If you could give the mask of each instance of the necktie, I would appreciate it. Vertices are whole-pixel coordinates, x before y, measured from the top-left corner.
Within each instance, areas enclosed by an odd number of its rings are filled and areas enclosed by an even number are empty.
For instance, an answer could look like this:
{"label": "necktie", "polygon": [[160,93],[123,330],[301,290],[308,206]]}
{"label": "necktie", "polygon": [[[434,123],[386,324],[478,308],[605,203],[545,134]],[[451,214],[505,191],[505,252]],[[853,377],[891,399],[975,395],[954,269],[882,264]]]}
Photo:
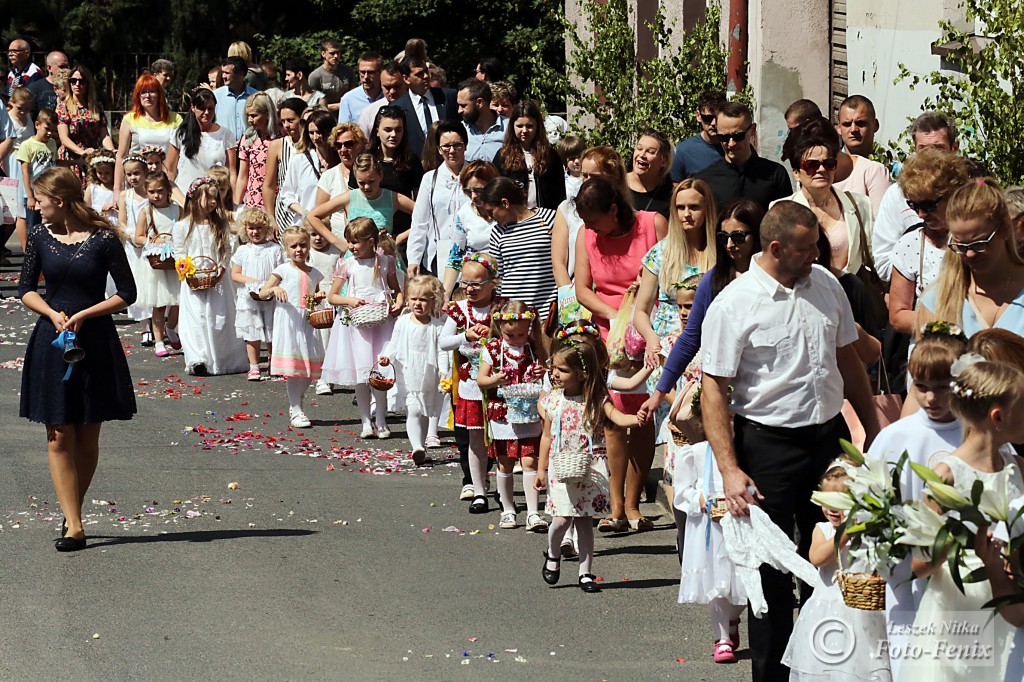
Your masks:
{"label": "necktie", "polygon": [[427,98],[425,96],[421,96],[421,104],[423,109],[424,129],[425,134],[428,132],[433,122],[429,105]]}

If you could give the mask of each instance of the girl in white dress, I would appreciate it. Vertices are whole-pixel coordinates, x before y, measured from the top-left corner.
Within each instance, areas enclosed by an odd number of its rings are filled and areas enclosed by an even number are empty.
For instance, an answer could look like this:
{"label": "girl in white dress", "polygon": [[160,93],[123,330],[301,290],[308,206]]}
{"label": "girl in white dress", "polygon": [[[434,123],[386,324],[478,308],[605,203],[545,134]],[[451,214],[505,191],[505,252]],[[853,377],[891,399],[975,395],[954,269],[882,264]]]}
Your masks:
{"label": "girl in white dress", "polygon": [[404,385],[407,433],[412,449],[412,457],[415,464],[422,464],[426,458],[424,434],[437,436],[438,421],[442,410],[443,396],[439,388],[442,368],[448,365],[439,346],[439,339],[444,323],[440,318],[443,290],[440,281],[431,276],[416,276],[406,283],[406,300],[409,311],[397,320],[391,338],[378,361],[381,366],[395,365],[395,373]]}
{"label": "girl in white dress", "polygon": [[[309,261],[310,265],[320,271],[325,281],[330,281],[337,266],[338,261],[342,256],[342,251],[316,231],[311,234],[311,248]],[[317,380],[315,390],[317,395],[331,395],[333,391],[330,384],[322,379]],[[331,328],[329,327],[318,330],[325,350],[329,344]],[[344,225],[340,228],[343,233]]]}
{"label": "girl in white dress", "polygon": [[265,343],[268,347],[268,354],[272,352],[273,323],[276,304],[273,296],[260,301],[256,295],[277,267],[287,262],[280,243],[270,241],[274,229],[269,216],[262,209],[248,208],[239,213],[237,221],[239,228],[238,236],[243,242],[231,258],[231,280],[236,285],[235,306],[235,329],[238,337],[245,341],[249,368],[247,376],[248,381],[261,381],[261,372],[259,366],[261,345]]}
{"label": "girl in white dress", "polygon": [[118,201],[114,191],[114,174],[115,160],[112,154],[106,149],[92,153],[87,159],[87,179],[88,185],[85,191],[85,202],[114,225],[118,225]]}
{"label": "girl in white dress", "polygon": [[259,292],[260,299],[276,298],[277,302],[274,312],[273,339],[269,372],[286,378],[291,425],[296,428],[305,428],[312,425],[303,410],[302,400],[311,383],[321,376],[324,352],[319,333],[309,324],[308,311],[326,295],[319,289],[324,275],[309,265],[310,235],[305,228],[291,226],[282,231],[281,238],[288,262],[277,266]]}
{"label": "girl in white dress", "polygon": [[[601,591],[592,569],[594,542],[593,518],[607,513],[609,502],[609,484],[603,424],[610,421],[624,428],[637,427],[637,416],[625,415],[608,401],[603,368],[608,358],[596,327],[580,325],[559,331],[553,344],[551,360],[551,381],[553,389],[541,399],[538,408],[543,424],[535,488],[538,492],[547,486],[548,493],[545,511],[552,517],[548,532],[548,547],[544,554],[542,577],[549,585],[557,584],[560,574],[560,546],[570,527],[576,527],[579,562],[578,586],[587,593]],[[559,481],[548,469],[562,457],[588,451],[590,458],[590,474],[583,480]],[[586,522],[574,523],[575,518],[583,518]]]}
{"label": "girl in white dress", "polygon": [[724,504],[723,483],[714,454],[707,441],[694,444],[685,446],[676,455],[673,474],[674,492],[674,507],[685,514],[685,530],[683,534],[681,575],[678,596],[678,603],[696,603],[709,605],[712,624],[713,642],[712,658],[717,663],[730,663],[736,661],[735,652],[740,642],[739,626],[741,614],[747,604],[747,594],[737,577],[734,564],[727,553],[719,515],[711,516],[720,499]]}
{"label": "girl in white dress", "polygon": [[[813,530],[808,558],[819,570],[820,583],[815,585],[812,595],[802,607],[781,662],[790,668],[790,681],[879,682],[891,680],[888,652],[882,644],[886,639],[886,622],[884,612],[851,608],[845,604],[834,575],[839,567],[835,550],[835,533],[844,520],[844,513],[822,507],[827,521],[816,524]],[[819,489],[828,492],[846,491],[849,477],[843,465],[835,461],[822,477]],[[848,536],[844,535],[840,541],[844,568],[851,568],[847,555]],[[830,622],[845,624],[846,628],[822,633],[822,623]],[[848,655],[833,662],[827,659],[838,650]],[[852,641],[844,639],[822,639],[829,634],[835,637],[850,637]]]}
{"label": "girl in white dress", "polygon": [[186,371],[197,376],[241,373],[248,365],[243,341],[237,338],[235,327],[234,287],[229,277],[223,275],[229,263],[230,239],[229,225],[219,209],[219,195],[216,183],[212,178],[204,177],[193,182],[186,194],[186,202],[183,211],[184,218],[175,224],[172,231],[175,257],[180,266],[184,257],[190,257],[196,266],[205,269],[214,262],[218,278],[214,287],[193,291],[182,276],[179,299],[180,320],[179,331],[183,346]]}
{"label": "girl in white dress", "polygon": [[[118,201],[118,223],[125,237],[125,249],[138,289],[142,278],[147,273],[140,270],[144,266],[149,270],[148,263],[143,261],[142,252],[144,241],[137,241],[136,236],[138,231],[139,215],[148,202],[144,184],[147,171],[144,159],[136,154],[126,156],[122,163],[126,188],[120,194]],[[152,309],[137,301],[127,308],[129,318],[142,323],[142,346],[153,346],[155,341],[151,326]]]}
{"label": "girl in white dress", "polygon": [[[354,387],[362,425],[361,438],[376,437],[384,439],[390,436],[386,421],[387,392],[373,389],[376,406],[376,431],[371,421],[369,374],[391,335],[395,317],[403,306],[394,257],[383,252],[394,248],[391,237],[379,231],[374,222],[367,218],[355,218],[346,225],[345,236],[354,258],[339,260],[327,301],[332,305],[354,309],[366,304],[387,303],[390,315],[378,326],[355,326],[344,312],[336,316],[324,362],[323,378],[331,383]],[[345,297],[340,292],[346,283],[348,287]]]}
{"label": "girl in white dress", "polygon": [[[1004,452],[1005,444],[1024,442],[1024,375],[1012,365],[985,361],[980,355],[965,354],[952,367],[952,410],[964,425],[964,443],[951,453],[937,455],[931,465],[935,473],[969,499],[974,482],[981,480],[986,491],[1004,490],[1008,501],[1024,496],[1020,457]],[[935,651],[940,637],[949,637],[937,631],[932,635],[926,625],[947,622],[952,618],[951,613],[977,611],[994,596],[990,582],[964,582],[963,593],[956,586],[943,556],[937,559],[938,565],[914,558],[913,572],[917,577],[931,576],[918,609],[908,647],[920,646],[924,651]],[[1012,628],[1001,618],[988,619],[980,615],[979,624],[988,621],[981,635],[992,639],[994,658],[985,661],[923,657],[919,660],[905,660],[900,665],[901,679],[919,679],[937,682],[968,679],[974,682],[1002,682],[1013,635]],[[963,575],[982,567],[982,561],[969,549],[961,569]]]}
{"label": "girl in white dress", "polygon": [[136,243],[143,243],[142,258],[137,279],[138,289],[138,302],[152,310],[153,330],[155,341],[155,355],[162,358],[171,354],[168,345],[175,350],[180,350],[182,346],[176,331],[179,311],[178,306],[180,286],[174,269],[154,269],[149,263],[148,255],[156,255],[162,260],[173,259],[172,230],[181,213],[179,206],[171,202],[172,183],[162,170],[148,175],[144,183],[149,203],[141,210],[135,235]]}

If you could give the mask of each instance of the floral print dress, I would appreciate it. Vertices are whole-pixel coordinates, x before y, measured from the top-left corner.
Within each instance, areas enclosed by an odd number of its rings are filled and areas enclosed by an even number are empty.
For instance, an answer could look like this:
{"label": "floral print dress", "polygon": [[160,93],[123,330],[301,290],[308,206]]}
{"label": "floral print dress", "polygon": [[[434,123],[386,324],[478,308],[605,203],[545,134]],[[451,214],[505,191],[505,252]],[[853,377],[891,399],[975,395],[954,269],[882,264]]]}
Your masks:
{"label": "floral print dress", "polygon": [[[590,429],[585,428],[585,405],[581,396],[566,396],[561,388],[556,388],[540,399],[540,403],[551,421],[552,441],[548,469],[549,473],[548,490],[545,512],[551,516],[574,517],[588,517],[606,514],[610,508],[607,455],[602,428]],[[552,477],[551,466],[562,453],[578,452],[582,450],[591,450],[591,467],[589,477],[582,481],[562,482]]]}
{"label": "floral print dress", "polygon": [[269,147],[274,138],[269,137],[265,138],[256,135],[253,139],[243,136],[238,147],[238,154],[239,162],[244,161],[248,162],[248,171],[243,202],[246,207],[264,209],[264,202],[262,193],[264,180],[266,175],[266,164]]}
{"label": "floral print dress", "polygon": [[[663,256],[664,241],[660,241],[643,257],[643,266],[654,275],[659,278],[658,295],[658,301],[652,313],[652,328],[661,339],[673,334],[678,334],[680,329],[678,304],[674,295],[667,295],[661,285],[660,278]],[[700,273],[699,268],[686,264],[680,282],[672,284],[681,284],[683,280]]]}
{"label": "floral print dress", "polygon": [[[74,112],[70,111],[66,103],[62,102],[57,105],[55,112],[59,122],[68,126],[70,139],[79,146],[87,149],[91,148],[100,149],[104,139],[108,133],[105,120],[102,113],[95,113],[83,107],[77,108]],[[83,158],[62,145],[58,148],[57,155],[58,159],[64,161],[76,161]],[[86,184],[86,179],[83,167],[76,164],[70,167],[81,180],[84,188]]]}

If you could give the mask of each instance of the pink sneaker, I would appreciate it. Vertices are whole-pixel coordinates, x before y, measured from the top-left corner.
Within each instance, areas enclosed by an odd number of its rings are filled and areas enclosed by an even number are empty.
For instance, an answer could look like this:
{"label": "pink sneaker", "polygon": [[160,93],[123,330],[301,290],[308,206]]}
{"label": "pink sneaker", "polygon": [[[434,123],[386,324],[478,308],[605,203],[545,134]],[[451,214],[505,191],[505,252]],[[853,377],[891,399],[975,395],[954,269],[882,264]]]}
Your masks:
{"label": "pink sneaker", "polygon": [[261,381],[261,373],[259,369],[250,369],[247,374],[247,381]]}
{"label": "pink sneaker", "polygon": [[734,663],[736,659],[733,648],[732,642],[728,640],[720,640],[714,644],[713,651],[713,659],[715,663]]}

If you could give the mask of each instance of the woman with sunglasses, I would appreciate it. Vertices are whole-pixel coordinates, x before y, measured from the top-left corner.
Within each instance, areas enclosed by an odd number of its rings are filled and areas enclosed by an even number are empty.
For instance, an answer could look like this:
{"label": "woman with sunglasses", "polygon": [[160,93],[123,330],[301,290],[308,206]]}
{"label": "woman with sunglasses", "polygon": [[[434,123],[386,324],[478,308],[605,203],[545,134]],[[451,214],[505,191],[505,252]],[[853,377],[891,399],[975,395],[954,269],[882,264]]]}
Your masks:
{"label": "woman with sunglasses", "polygon": [[237,140],[230,130],[216,123],[216,99],[212,91],[197,87],[191,94],[190,111],[172,138],[167,155],[168,176],[184,194],[195,180],[209,175],[210,168],[216,165],[228,167],[230,187],[234,187],[237,180],[236,168]]}
{"label": "woman with sunglasses", "polygon": [[58,133],[61,145],[57,151],[58,161],[69,162],[61,165],[69,165],[85,186],[86,174],[81,164],[84,157],[102,147],[113,152],[115,148],[99,100],[93,76],[87,68],[78,64],[72,70],[68,81],[70,90],[64,101],[58,103],[55,112],[58,122]]}
{"label": "woman with sunglasses", "polygon": [[[419,158],[410,148],[405,130],[405,111],[400,107],[390,105],[381,108],[376,115],[370,137],[368,151],[381,159],[383,171],[382,188],[415,199],[423,174],[422,164]],[[411,215],[399,212],[395,217],[392,234],[395,238],[398,246],[400,263],[406,263],[406,247],[407,233],[411,226]],[[349,187],[353,188],[357,185],[350,176]]]}
{"label": "woman with sunglasses", "polygon": [[123,116],[119,131],[119,138],[114,169],[114,187],[119,190],[122,186],[122,164],[124,157],[131,153],[135,153],[147,146],[158,146],[166,152],[176,129],[181,125],[182,119],[180,115],[170,109],[162,86],[157,78],[149,73],[145,73],[137,80],[132,97],[132,109]]}
{"label": "woman with sunglasses", "polygon": [[870,200],[865,196],[849,192],[838,192],[833,188],[838,155],[841,149],[841,139],[833,126],[823,117],[806,122],[790,131],[783,148],[783,155],[790,163],[800,188],[788,199],[810,208],[829,237],[832,265],[840,271],[857,274],[863,266],[874,267],[869,254],[873,229],[873,214]]}
{"label": "woman with sunglasses", "polygon": [[[316,198],[316,206],[319,207],[331,200],[349,191],[348,181],[352,176],[353,167],[356,157],[366,149],[367,139],[358,123],[348,122],[334,127],[329,138],[329,143],[338,155],[340,162],[323,173],[317,185]],[[345,225],[347,224],[347,210],[340,210],[332,213],[330,217],[330,228],[334,234],[343,237]]]}
{"label": "woman with sunglasses", "polygon": [[656,211],[668,220],[670,216],[670,204],[673,187],[669,174],[672,160],[672,145],[666,134],[648,127],[641,132],[634,149],[631,161],[631,167],[627,175],[627,180],[631,193],[634,209],[641,211]]}
{"label": "woman with sunglasses", "polygon": [[933,148],[924,148],[909,159],[899,177],[899,184],[908,204],[922,222],[922,226],[903,235],[897,242],[892,253],[892,269],[890,281],[889,321],[895,331],[913,335],[916,327],[915,305],[924,293],[938,278],[949,239],[946,211],[949,198],[954,191],[968,182],[968,173],[963,157]]}
{"label": "woman with sunglasses", "polygon": [[754,200],[742,199],[727,205],[718,215],[715,237],[716,261],[698,285],[693,304],[685,327],[673,346],[665,363],[655,391],[639,410],[638,415],[643,422],[657,410],[668,394],[673,390],[689,364],[697,354],[701,345],[701,327],[707,311],[715,297],[733,280],[747,272],[754,253],[760,250],[760,226],[765,212]]}
{"label": "woman with sunglasses", "polygon": [[468,135],[462,122],[439,121],[434,129],[431,139],[443,161],[438,167],[426,173],[420,183],[407,244],[410,276],[420,274],[421,266],[430,272],[441,274],[447,264],[454,240],[453,229],[453,219],[459,208],[469,200],[462,190],[460,176],[465,164],[465,153],[468,142]]}
{"label": "woman with sunglasses", "polygon": [[1005,198],[995,180],[989,178],[972,180],[954,191],[947,201],[945,212],[949,230],[949,249],[944,258],[937,281],[926,290],[919,303],[919,323],[935,319],[949,321],[959,325],[968,337],[986,328],[1001,328],[1024,336],[1024,259],[1019,252]]}
{"label": "woman with sunglasses", "polygon": [[483,190],[490,181],[501,176],[496,167],[487,161],[475,160],[467,163],[458,177],[463,193],[468,199],[457,211],[452,220],[452,232],[453,242],[448,256],[443,280],[444,284],[446,300],[450,299],[459,277],[464,256],[488,250],[491,236],[496,225],[492,219],[485,218],[481,213],[482,196]]}
{"label": "woman with sunglasses", "polygon": [[535,101],[525,100],[515,105],[510,112],[503,145],[494,158],[493,162],[503,176],[508,177],[522,185],[526,194],[526,206],[530,208],[546,208],[555,210],[566,197],[565,190],[564,169],[560,158],[548,139],[539,105]]}

